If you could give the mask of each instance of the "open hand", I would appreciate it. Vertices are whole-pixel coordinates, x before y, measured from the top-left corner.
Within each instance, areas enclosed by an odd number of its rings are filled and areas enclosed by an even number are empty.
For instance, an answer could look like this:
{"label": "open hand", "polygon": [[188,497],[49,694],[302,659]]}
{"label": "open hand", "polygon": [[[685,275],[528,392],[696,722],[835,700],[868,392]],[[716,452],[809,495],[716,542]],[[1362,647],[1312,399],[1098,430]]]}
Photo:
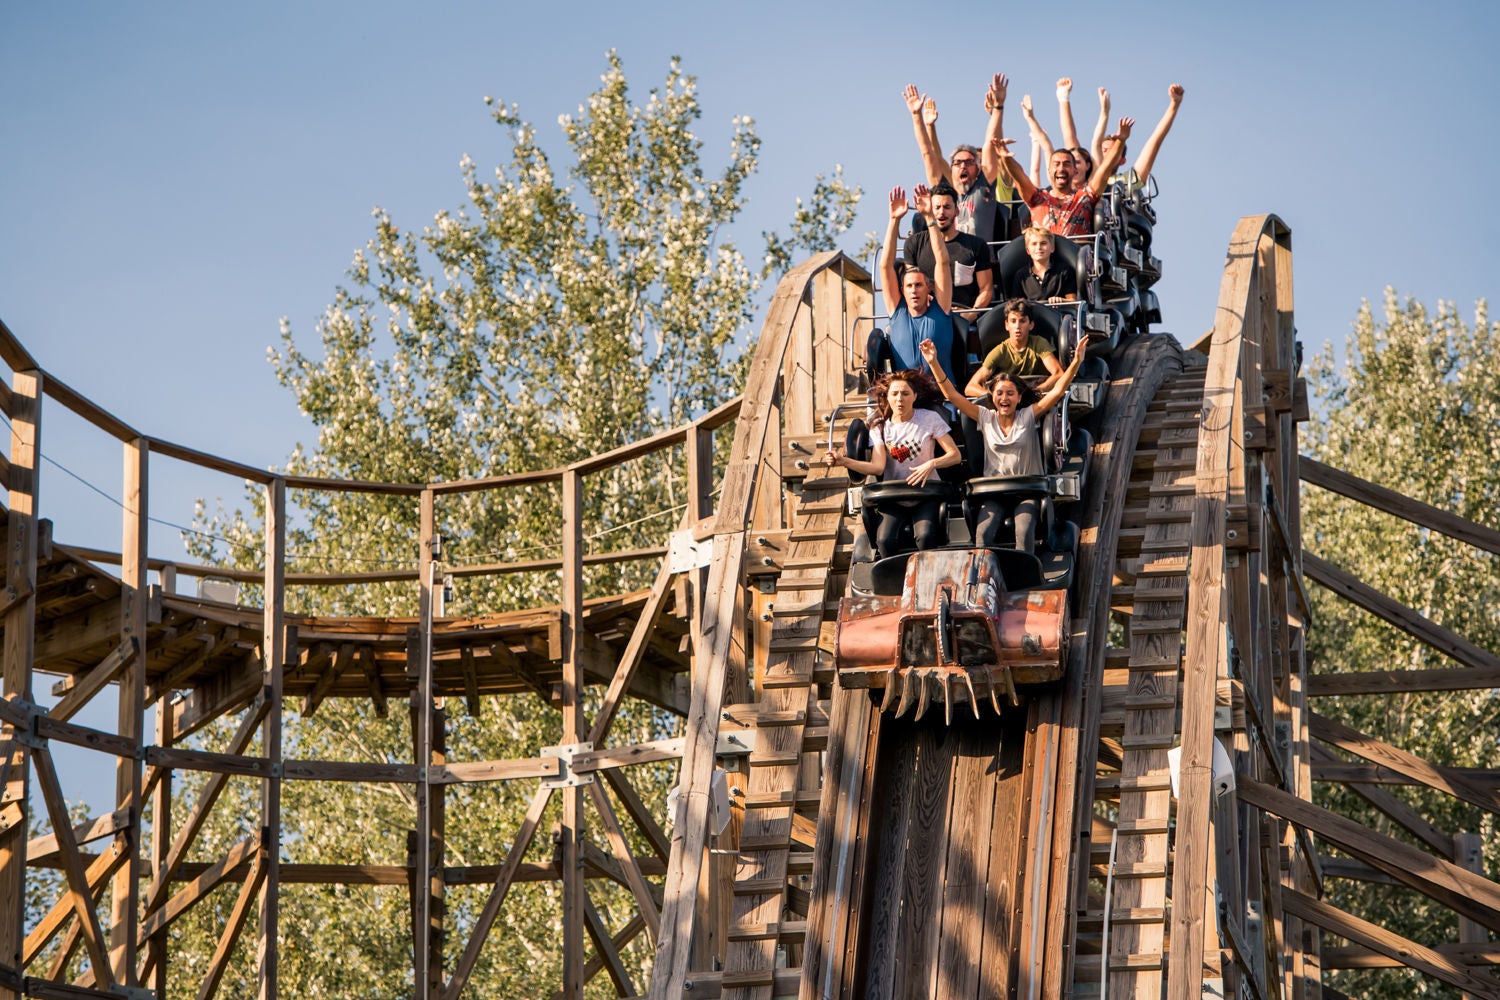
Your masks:
{"label": "open hand", "polygon": [[922,109],[923,97],[918,91],[914,84],[907,84],[903,91],[903,98],[910,112],[914,115],[919,113]]}
{"label": "open hand", "polygon": [[897,186],[890,190],[889,199],[890,219],[899,220],[905,216],[909,210],[906,194],[903,188]]}
{"label": "open hand", "polygon": [[924,124],[930,128],[935,125],[938,120],[938,110],[935,100],[930,98],[924,98],[922,109],[922,119]]}

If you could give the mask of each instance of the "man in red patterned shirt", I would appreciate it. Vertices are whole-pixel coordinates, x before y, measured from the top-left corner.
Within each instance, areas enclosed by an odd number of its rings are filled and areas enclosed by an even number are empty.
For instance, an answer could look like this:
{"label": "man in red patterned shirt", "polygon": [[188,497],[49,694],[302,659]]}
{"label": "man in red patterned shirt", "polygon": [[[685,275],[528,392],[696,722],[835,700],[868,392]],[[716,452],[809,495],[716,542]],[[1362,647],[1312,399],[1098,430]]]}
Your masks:
{"label": "man in red patterned shirt", "polygon": [[1032,183],[1009,150],[1012,139],[995,139],[993,143],[1004,170],[1031,211],[1032,225],[1047,228],[1057,235],[1066,237],[1090,235],[1093,231],[1094,203],[1100,197],[1124,156],[1126,140],[1135,121],[1128,117],[1119,119],[1119,132],[1105,139],[1105,157],[1090,176],[1083,178],[1078,175],[1072,155],[1066,149],[1054,152],[1049,162],[1049,176],[1052,182],[1052,190],[1042,190]]}

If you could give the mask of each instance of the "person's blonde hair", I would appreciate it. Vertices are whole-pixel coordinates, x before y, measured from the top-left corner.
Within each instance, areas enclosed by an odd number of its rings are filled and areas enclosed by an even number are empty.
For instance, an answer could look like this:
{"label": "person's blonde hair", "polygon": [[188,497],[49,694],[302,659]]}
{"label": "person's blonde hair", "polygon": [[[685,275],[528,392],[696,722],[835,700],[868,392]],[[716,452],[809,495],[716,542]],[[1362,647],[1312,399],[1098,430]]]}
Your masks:
{"label": "person's blonde hair", "polygon": [[1023,239],[1028,239],[1034,235],[1041,237],[1045,237],[1049,245],[1054,249],[1056,244],[1054,233],[1049,229],[1045,227],[1033,225],[1026,228],[1022,233]]}

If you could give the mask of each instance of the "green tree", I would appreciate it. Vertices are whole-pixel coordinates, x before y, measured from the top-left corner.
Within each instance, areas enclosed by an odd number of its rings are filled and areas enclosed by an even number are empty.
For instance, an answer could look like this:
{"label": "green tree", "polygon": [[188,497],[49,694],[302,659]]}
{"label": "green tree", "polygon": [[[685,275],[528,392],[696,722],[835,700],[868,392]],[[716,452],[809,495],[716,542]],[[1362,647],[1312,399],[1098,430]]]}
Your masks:
{"label": "green tree", "polygon": [[[1346,361],[1339,366],[1331,349],[1315,360],[1310,372],[1318,416],[1309,427],[1307,452],[1326,463],[1481,524],[1500,528],[1500,326],[1490,323],[1482,301],[1470,326],[1445,302],[1433,313],[1387,289],[1382,322],[1365,303],[1345,346]],[[1500,649],[1500,558],[1322,490],[1308,488],[1303,495],[1305,546],[1405,605],[1487,649]],[[1313,709],[1440,765],[1493,767],[1500,730],[1500,699],[1493,690],[1319,699]],[[1318,673],[1455,667],[1448,658],[1321,588],[1313,588],[1315,619],[1308,638],[1313,670]],[[1406,889],[1336,879],[1329,887],[1335,904],[1422,943],[1457,941],[1455,922],[1448,912]],[[1420,786],[1385,786],[1443,831],[1482,833],[1489,877],[1500,873],[1500,849],[1494,815]],[[1458,996],[1457,992],[1411,973],[1340,972],[1333,981],[1348,994],[1367,997]],[[1387,817],[1341,786],[1318,786],[1321,802],[1397,838],[1411,839]]]}
{"label": "green tree", "polygon": [[[728,234],[740,215],[761,148],[750,118],[736,118],[724,166],[711,169],[693,129],[701,114],[695,81],[675,61],[644,103],[632,101],[620,59],[611,52],[602,84],[560,127],[574,159],[563,177],[515,105],[485,99],[511,143],[510,160],[486,172],[464,157],[465,204],[413,232],[377,208],[374,231],[317,326],[317,351],[300,346],[287,323],[271,363],[319,432],[315,448],[291,455],[288,473],[403,482],[469,479],[566,464],[678,424],[734,394],[761,284]],[[317,949],[284,948],[281,961],[282,992],[290,996],[387,997],[410,995],[410,944],[406,891],[298,887],[282,892],[282,939],[328,941]],[[290,854],[298,861],[402,863],[413,813],[408,789],[386,786],[353,789],[294,782],[284,792]],[[415,564],[418,510],[410,500],[363,494],[298,494],[288,545],[291,569],[330,572]],[[555,556],[559,525],[555,488],[538,487],[527,497],[445,496],[438,514],[450,565]],[[514,888],[473,979],[475,996],[545,996],[559,983],[556,888],[544,883]],[[681,477],[658,457],[588,481],[586,531],[595,550],[633,548],[674,528],[683,502]],[[287,756],[318,759],[411,760],[411,734],[403,705],[382,723],[365,704],[328,703],[312,719],[288,725]],[[533,755],[560,731],[553,708],[530,696],[511,698],[475,719],[450,700],[449,740],[471,760]],[[503,784],[455,789],[448,808],[464,820],[447,845],[451,865],[500,859],[530,790]],[[860,193],[836,169],[797,210],[790,236],[766,235],[766,278],[802,251],[827,248],[850,225]],[[555,577],[532,574],[459,580],[456,611],[475,614],[557,601]],[[297,610],[327,614],[413,614],[416,597],[409,583],[300,591]],[[197,555],[251,566],[259,556],[259,497],[246,514],[201,511]],[[449,965],[484,897],[479,889],[450,892]],[[212,949],[206,938],[230,903],[225,899],[181,932],[182,961],[199,961]],[[676,723],[662,713],[635,706],[617,724],[618,739],[661,737]],[[630,589],[654,567],[594,573],[591,593]],[[229,995],[250,995],[251,956],[241,955],[224,988]],[[630,903],[628,894],[601,889],[594,900],[605,912]],[[643,794],[659,803],[673,772],[663,768]],[[236,807],[254,822],[253,788],[244,787]],[[649,960],[644,935],[626,959],[642,969]],[[529,861],[549,856],[545,825]],[[212,844],[232,844],[244,831],[220,830]]]}

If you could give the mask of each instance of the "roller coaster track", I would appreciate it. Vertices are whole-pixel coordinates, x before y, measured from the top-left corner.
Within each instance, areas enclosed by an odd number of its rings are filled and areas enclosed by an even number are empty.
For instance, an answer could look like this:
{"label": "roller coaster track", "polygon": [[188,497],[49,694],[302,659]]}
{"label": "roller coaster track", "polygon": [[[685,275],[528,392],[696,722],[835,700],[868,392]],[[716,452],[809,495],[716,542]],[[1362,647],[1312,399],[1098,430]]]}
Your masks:
{"label": "roller coaster track", "polygon": [[[476,996],[476,970],[510,899],[531,882],[557,883],[557,997],[597,991],[666,998],[1143,997],[1338,998],[1321,980],[1328,962],[1401,964],[1478,997],[1497,997],[1484,928],[1500,931],[1500,886],[1474,872],[1458,842],[1372,783],[1391,771],[1499,812],[1492,782],[1432,765],[1308,711],[1310,695],[1379,693],[1388,684],[1494,687],[1500,660],[1301,550],[1299,478],[1500,553],[1500,535],[1298,456],[1296,422],[1305,416],[1292,319],[1290,234],[1274,216],[1243,219],[1230,245],[1214,330],[1187,348],[1165,333],[1133,337],[1114,353],[1108,405],[1093,415],[1093,467],[1075,515],[1081,529],[1066,674],[999,716],[894,720],[864,691],[839,687],[832,657],[836,604],[847,583],[854,520],[845,514],[846,480],[813,461],[858,390],[859,351],[875,312],[870,276],[841,253],[822,254],[792,269],[775,290],[742,398],[686,426],[564,468],[457,483],[344,483],[269,473],[141,434],[41,369],[3,326],[0,353],[14,375],[0,402],[14,429],[4,473],[9,492],[0,786],[0,997],[160,996],[170,979],[173,921],[216,891],[235,894],[212,956],[198,956],[197,996],[217,996],[236,947],[252,951],[260,997],[277,997],[283,885],[403,886],[411,902],[413,994],[420,998]],[[253,609],[175,594],[174,575],[210,572],[146,557],[148,459],[159,454],[251,481],[266,499],[264,568],[216,573],[260,586],[266,599]],[[55,544],[37,506],[43,397],[125,444],[125,521],[119,554]],[[284,538],[288,490],[352,490],[401,498],[419,514],[416,567],[387,575],[290,573]],[[337,863],[283,836],[282,783],[324,780],[399,784],[416,804],[398,862]],[[1442,677],[1309,677],[1303,645],[1310,614],[1304,578],[1337,591],[1461,662]],[[688,510],[667,547],[591,552],[584,539],[591,478],[667,454],[684,460]],[[561,558],[467,568],[439,564],[443,499],[484,490],[557,505]],[[283,751],[283,716],[338,698],[411,705],[411,761],[297,761]],[[1345,877],[1377,875],[1421,893],[1468,921],[1464,943],[1434,948],[1405,940],[1322,899],[1328,865]],[[463,699],[471,715],[538,695],[558,709],[559,732],[535,757],[483,761],[450,730],[444,698]],[[445,572],[560,574],[556,603],[507,614],[445,615],[438,579]],[[465,819],[456,794],[486,782],[511,782],[527,805],[499,858],[449,865],[444,846]],[[420,611],[409,619],[310,617],[286,610],[295,587],[407,581]],[[80,745],[114,756],[118,810],[73,824],[52,745]],[[1313,775],[1332,766],[1424,846],[1399,841],[1311,804]],[[227,809],[218,794],[232,775],[257,783],[261,808],[243,841],[215,853],[200,832]],[[585,567],[631,561],[656,569],[652,587],[632,594],[586,595]],[[681,758],[680,797],[666,823],[628,768]],[[632,699],[683,719],[669,737],[628,743],[614,723]],[[80,726],[79,714],[107,686],[120,691],[116,731]],[[50,909],[25,909],[28,881],[40,867],[59,872]],[[458,885],[489,890],[461,924],[444,902]],[[185,770],[206,776],[195,800],[173,803],[171,775]],[[41,799],[55,832],[27,840],[28,804]],[[50,707],[33,693],[35,674],[61,676]],[[716,469],[714,431],[733,427],[733,449]],[[1372,761],[1363,771],[1333,751]]]}

